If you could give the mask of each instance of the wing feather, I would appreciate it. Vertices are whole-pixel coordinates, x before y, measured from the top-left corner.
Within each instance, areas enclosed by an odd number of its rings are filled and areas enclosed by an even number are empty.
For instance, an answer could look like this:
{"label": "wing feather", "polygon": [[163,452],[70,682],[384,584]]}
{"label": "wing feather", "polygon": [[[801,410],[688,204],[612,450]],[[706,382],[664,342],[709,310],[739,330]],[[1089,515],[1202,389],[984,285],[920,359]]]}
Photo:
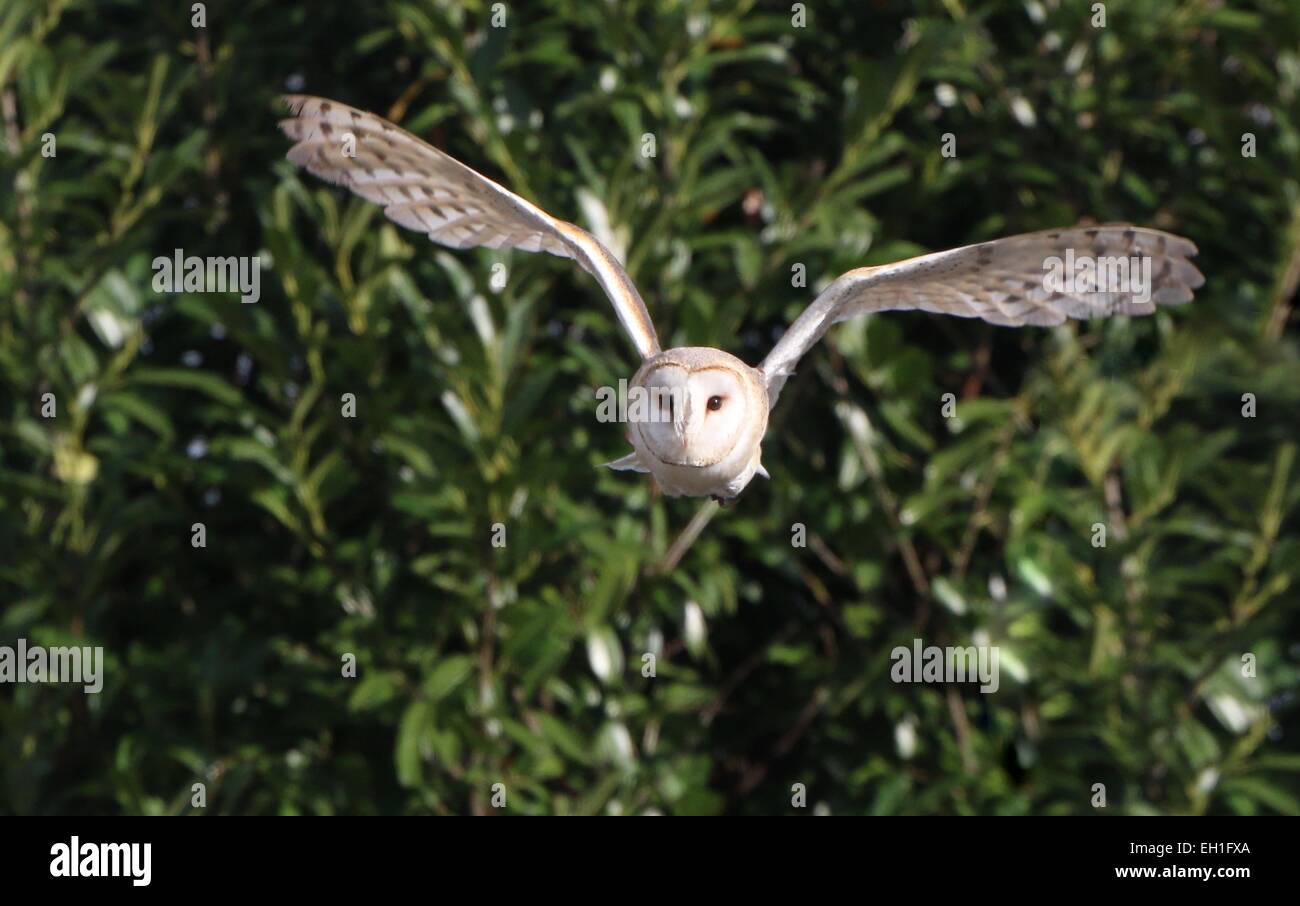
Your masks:
{"label": "wing feather", "polygon": [[642,359],[660,352],[659,341],[646,307],[625,269],[595,237],[575,225],[557,219],[408,132],[379,117],[332,100],[292,94],[284,99],[294,117],[280,121],[280,129],[295,142],[287,154],[289,160],[328,182],[343,185],[361,197],[384,206],[385,215],[402,227],[424,233],[435,242],[458,249],[483,247],[547,253],[572,259],[596,278],[613,305],[618,318]]}
{"label": "wing feather", "polygon": [[[1001,326],[1052,326],[1070,319],[1150,314],[1160,306],[1186,303],[1205,280],[1189,259],[1197,253],[1193,242],[1153,229],[1114,224],[1029,233],[918,257],[893,264],[849,271],[832,282],[789,328],[761,364],[772,406],[801,357],[836,323],[862,314],[890,310],[915,310],[979,319]],[[1113,291],[1114,287],[1085,282],[1069,286],[1051,286],[1045,278],[1054,259],[1066,264],[1069,254],[1076,259],[1139,259],[1150,259],[1149,292]]]}

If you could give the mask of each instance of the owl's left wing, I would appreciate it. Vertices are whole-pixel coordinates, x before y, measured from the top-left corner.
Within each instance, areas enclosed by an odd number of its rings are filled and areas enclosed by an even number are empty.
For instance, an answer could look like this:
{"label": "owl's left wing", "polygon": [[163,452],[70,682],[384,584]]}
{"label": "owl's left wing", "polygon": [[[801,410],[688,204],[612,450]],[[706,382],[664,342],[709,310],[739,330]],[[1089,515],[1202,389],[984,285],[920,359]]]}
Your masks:
{"label": "owl's left wing", "polygon": [[286,156],[322,179],[345,186],[358,195],[384,206],[384,214],[403,227],[427,234],[432,241],[458,249],[475,247],[510,248],[571,258],[595,277],[610,300],[622,325],[643,360],[661,351],[656,331],[640,295],[623,267],[598,239],[575,225],[556,218],[408,132],[378,116],[335,101],[293,94],[283,99],[295,117],[280,121],[279,126],[295,143]]}
{"label": "owl's left wing", "polygon": [[[785,382],[802,356],[835,324],[861,314],[889,310],[918,310],[984,320],[1000,326],[1057,325],[1068,319],[1151,314],[1157,306],[1190,302],[1193,290],[1203,284],[1204,278],[1188,259],[1198,251],[1191,241],[1156,230],[1116,224],[1034,232],[921,256],[893,264],[852,270],[835,279],[798,317],[759,366],[766,383],[770,405],[774,405]],[[1083,259],[1138,259],[1138,278],[1145,275],[1144,259],[1151,263],[1146,287],[1130,282],[1128,291],[1097,292],[1085,277],[1066,284],[1050,283],[1046,278],[1051,271]]]}

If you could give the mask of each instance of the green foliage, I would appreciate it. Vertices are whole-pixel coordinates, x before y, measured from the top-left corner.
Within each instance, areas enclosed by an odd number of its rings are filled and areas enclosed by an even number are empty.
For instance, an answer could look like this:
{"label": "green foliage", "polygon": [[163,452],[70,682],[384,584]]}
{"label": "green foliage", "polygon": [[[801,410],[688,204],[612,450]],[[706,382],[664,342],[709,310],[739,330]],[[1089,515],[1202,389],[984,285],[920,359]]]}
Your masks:
{"label": "green foliage", "polygon": [[[191,26],[189,3],[54,1],[0,6],[0,641],[104,646],[104,692],[49,685],[0,686],[0,812],[191,813],[191,784],[208,783],[208,813],[485,813],[500,782],[512,813],[787,813],[800,782],[812,808],[839,813],[1092,813],[1093,784],[1106,784],[1108,812],[1300,813],[1297,750],[1300,346],[1292,308],[1300,270],[1300,14],[1293,3],[1112,2],[1099,29],[1088,4],[1047,2],[814,3],[797,29],[787,4],[550,1],[508,5],[506,28],[491,28],[492,4],[407,0],[362,4],[208,3],[206,29]],[[615,236],[668,345],[717,345],[755,363],[822,284],[849,268],[1087,218],[1148,224],[1193,238],[1207,282],[1192,305],[1148,318],[1019,331],[919,314],[886,314],[837,327],[787,386],[763,452],[771,474],[674,550],[700,502],[663,499],[646,478],[597,468],[627,451],[618,427],[596,423],[594,388],[630,376],[636,363],[595,284],[568,262],[542,255],[447,251],[390,224],[377,209],[288,165],[274,98],[288,86],[381,112],[555,213]],[[892,684],[890,651],[919,637],[931,645],[998,644],[1002,687]],[[179,247],[188,255],[261,256],[261,296],[153,292],[151,261]],[[510,275],[499,293],[488,286],[495,263]]]}

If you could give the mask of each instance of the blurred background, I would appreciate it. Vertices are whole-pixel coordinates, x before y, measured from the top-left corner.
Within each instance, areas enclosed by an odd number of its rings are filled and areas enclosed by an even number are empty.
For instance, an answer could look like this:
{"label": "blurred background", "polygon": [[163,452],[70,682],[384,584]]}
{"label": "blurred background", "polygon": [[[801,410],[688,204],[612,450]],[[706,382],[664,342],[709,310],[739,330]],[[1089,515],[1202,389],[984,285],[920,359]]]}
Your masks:
{"label": "blurred background", "polygon": [[[512,814],[1300,813],[1298,339],[1294,302],[1300,265],[1300,8],[1286,0],[1106,3],[1026,2],[584,2],[171,3],[8,0],[0,19],[0,643],[104,646],[104,692],[69,686],[0,685],[0,813],[491,813],[497,783]],[[627,452],[621,426],[597,423],[595,389],[631,376],[637,363],[596,284],[569,262],[543,255],[448,251],[389,223],[378,209],[289,166],[275,98],[285,90],[324,95],[386,116],[620,251],[668,345],[717,345],[755,364],[820,287],[844,270],[1024,231],[1086,222],[1133,221],[1190,237],[1207,280],[1193,304],[1146,318],[1018,330],[916,313],[885,314],[841,325],[805,360],[774,415],[763,458],[771,474],[672,552],[701,502],[663,498],[646,478],[596,467]],[[1001,687],[892,684],[890,651],[924,644],[1000,646]],[[261,256],[261,296],[153,292],[151,261],[178,248],[197,256]]]}

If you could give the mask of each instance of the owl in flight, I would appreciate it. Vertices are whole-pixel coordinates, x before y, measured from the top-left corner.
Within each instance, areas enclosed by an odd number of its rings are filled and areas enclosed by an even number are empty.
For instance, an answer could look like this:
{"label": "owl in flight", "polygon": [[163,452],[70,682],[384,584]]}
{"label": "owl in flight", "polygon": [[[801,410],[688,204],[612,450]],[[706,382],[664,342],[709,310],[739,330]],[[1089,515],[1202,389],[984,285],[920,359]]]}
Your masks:
{"label": "owl in flight", "polygon": [[[294,142],[287,159],[382,206],[390,220],[452,248],[508,248],[572,258],[599,282],[642,361],[628,387],[651,399],[647,416],[628,420],[632,453],[606,465],[612,468],[652,473],[667,494],[732,499],[758,474],[768,477],[761,463],[761,446],[771,410],[799,360],[834,324],[858,315],[889,310],[914,310],[968,317],[1007,327],[1058,325],[1067,319],[1150,314],[1160,305],[1187,303],[1204,278],[1188,259],[1197,253],[1192,242],[1164,232],[1121,224],[1033,232],[921,256],[891,264],[850,270],[829,284],[796,320],[756,368],[728,353],[708,346],[662,349],[645,305],[624,268],[596,238],[574,224],[559,220],[404,130],[375,115],[330,100],[294,94],[284,99],[294,117],[280,121],[280,127]],[[1134,279],[1105,283],[1105,261],[1135,267]],[[1091,273],[1061,274],[1060,262],[1095,261]]]}

